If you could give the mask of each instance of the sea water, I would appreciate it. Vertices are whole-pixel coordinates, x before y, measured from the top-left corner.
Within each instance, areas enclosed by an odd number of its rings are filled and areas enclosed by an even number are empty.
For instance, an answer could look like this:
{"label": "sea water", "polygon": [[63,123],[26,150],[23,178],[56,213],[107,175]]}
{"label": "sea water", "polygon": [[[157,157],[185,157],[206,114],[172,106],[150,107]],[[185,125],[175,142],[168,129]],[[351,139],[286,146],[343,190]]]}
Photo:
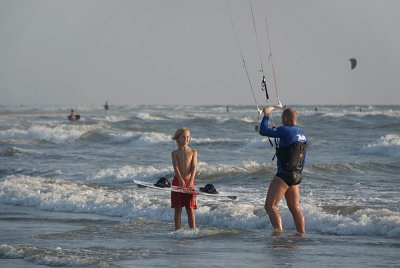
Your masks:
{"label": "sea water", "polygon": [[[45,106],[0,106],[0,267],[395,267],[399,265],[400,233],[399,189],[400,177],[400,106],[294,106],[298,112],[300,124],[310,141],[301,189],[301,207],[305,218],[307,234],[303,237],[296,237],[293,220],[284,199],[279,205],[285,231],[281,236],[274,235],[263,206],[268,185],[275,173],[274,151],[266,138],[254,131],[261,120],[252,106],[213,106],[111,106],[107,112],[99,105],[75,107]],[[191,231],[187,226],[187,218],[184,211],[182,217],[183,229],[175,232],[169,192],[139,188],[132,183],[134,179],[155,183],[159,177],[166,176],[170,181],[173,174],[170,154],[177,146],[170,138],[179,127],[189,127],[192,134],[191,146],[198,150],[197,186],[213,183],[217,190],[238,194],[238,200],[199,196],[196,214],[197,229]],[[68,112],[73,107],[81,116],[81,120],[73,122],[67,120]],[[276,125],[280,125],[280,111],[275,111],[273,119]]]}

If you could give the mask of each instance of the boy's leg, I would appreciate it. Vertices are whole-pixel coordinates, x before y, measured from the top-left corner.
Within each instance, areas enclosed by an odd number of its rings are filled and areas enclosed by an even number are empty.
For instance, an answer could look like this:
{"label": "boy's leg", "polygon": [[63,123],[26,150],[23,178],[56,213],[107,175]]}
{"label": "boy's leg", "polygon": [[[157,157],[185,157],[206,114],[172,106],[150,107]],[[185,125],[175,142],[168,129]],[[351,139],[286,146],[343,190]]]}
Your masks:
{"label": "boy's leg", "polygon": [[178,208],[175,208],[174,218],[175,224],[175,230],[177,230],[181,229],[181,219],[182,207]]}
{"label": "boy's leg", "polygon": [[296,226],[297,232],[302,236],[305,232],[305,226],[304,217],[300,208],[300,184],[296,185],[294,185],[290,187],[289,188],[286,192],[285,196],[289,210],[293,216],[294,221]]}
{"label": "boy's leg", "polygon": [[265,203],[265,209],[267,212],[269,216],[270,221],[275,231],[279,232],[283,231],[282,222],[281,217],[278,210],[276,206],[280,201],[289,187],[285,182],[278,177],[274,177],[269,186],[267,195]]}
{"label": "boy's leg", "polygon": [[190,228],[192,229],[196,228],[195,218],[194,209],[189,207],[186,207],[186,211],[188,218],[188,223]]}

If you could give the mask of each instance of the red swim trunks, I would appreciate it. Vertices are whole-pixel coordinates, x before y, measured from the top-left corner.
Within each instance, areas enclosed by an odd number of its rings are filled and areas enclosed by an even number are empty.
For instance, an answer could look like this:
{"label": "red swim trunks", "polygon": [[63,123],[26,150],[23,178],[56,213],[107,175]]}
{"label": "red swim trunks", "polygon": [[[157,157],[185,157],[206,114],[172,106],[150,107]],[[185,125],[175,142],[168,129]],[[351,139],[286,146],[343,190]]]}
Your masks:
{"label": "red swim trunks", "polygon": [[[177,192],[171,192],[171,208],[179,208],[186,207],[196,209],[198,208],[196,198],[196,194],[185,194]],[[174,178],[172,182],[172,186],[180,186],[178,178],[174,176]],[[186,182],[190,179],[185,179]]]}

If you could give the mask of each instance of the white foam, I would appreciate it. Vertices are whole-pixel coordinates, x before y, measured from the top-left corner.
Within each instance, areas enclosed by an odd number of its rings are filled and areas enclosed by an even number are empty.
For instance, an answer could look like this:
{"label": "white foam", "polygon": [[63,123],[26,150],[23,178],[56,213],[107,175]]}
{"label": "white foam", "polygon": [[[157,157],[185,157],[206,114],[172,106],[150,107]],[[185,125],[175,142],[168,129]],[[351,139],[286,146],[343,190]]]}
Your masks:
{"label": "white foam", "polygon": [[212,138],[196,138],[192,137],[191,142],[191,144],[195,145],[198,144],[213,144],[232,143],[242,143],[246,141],[244,141],[240,139],[219,138],[214,139]]}
{"label": "white foam", "polygon": [[377,236],[400,237],[400,212],[396,212],[385,209],[370,209],[370,208],[359,210],[350,215],[341,215],[337,214],[335,215],[324,213],[321,209],[307,205],[303,210],[306,220],[308,229],[316,230],[323,233],[339,235],[366,235]]}
{"label": "white foam", "polygon": [[396,134],[387,134],[376,141],[365,146],[361,149],[361,152],[370,154],[374,154],[392,157],[400,157],[400,135]]}
{"label": "white foam", "polygon": [[85,129],[70,126],[62,125],[55,126],[43,125],[34,125],[26,129],[22,129],[18,127],[15,127],[4,131],[0,131],[0,136],[5,139],[26,140],[44,140],[56,143],[71,141],[78,139],[85,131]]}
{"label": "white foam", "polygon": [[129,117],[127,116],[119,116],[111,115],[107,115],[106,117],[106,121],[111,122],[119,122],[123,121],[128,120]]}
{"label": "white foam", "polygon": [[[143,180],[152,179],[168,175],[165,174],[173,174],[173,170],[172,165],[155,166],[151,165],[139,166],[130,166],[126,165],[126,166],[115,168],[105,168],[87,178],[88,181],[105,182],[131,182],[134,180]],[[240,163],[228,164],[216,164],[199,161],[197,168],[197,176],[201,175],[204,176],[230,174],[234,173],[238,174],[243,173],[249,173],[254,172],[260,169],[265,168],[266,164],[262,163],[261,164],[255,161],[245,161]]]}
{"label": "white foam", "polygon": [[208,163],[199,161],[198,164],[197,171],[199,175],[219,175],[229,173],[247,173],[256,171],[265,166],[265,164],[261,164],[255,161],[245,161],[241,163],[227,164],[220,164]]}
{"label": "white foam", "polygon": [[163,133],[155,132],[144,132],[146,133],[141,133],[136,135],[133,139],[131,143],[133,145],[145,145],[154,144],[167,143],[171,143],[172,141],[171,136],[167,135]]}
{"label": "white foam", "polygon": [[22,154],[27,154],[31,155],[34,154],[38,154],[38,151],[36,150],[34,150],[22,148],[12,146],[12,147],[7,148],[1,151],[0,150],[0,155],[3,156],[12,156]]}
{"label": "white foam", "polygon": [[144,120],[149,121],[153,121],[164,120],[166,119],[159,116],[153,115],[149,113],[143,112],[138,112],[136,116],[141,119]]}
{"label": "white foam", "polygon": [[229,233],[236,233],[237,231],[217,228],[208,228],[210,227],[204,228],[200,228],[190,229],[186,226],[184,226],[179,230],[168,233],[168,237],[169,236],[176,239],[186,239],[207,237],[221,235]]}
{"label": "white foam", "polygon": [[[131,145],[149,145],[170,144],[175,145],[175,141],[172,140],[172,135],[167,134],[158,132],[135,132],[129,131],[122,133],[112,133],[112,142],[121,143],[130,142]],[[233,143],[244,143],[247,141],[224,138],[200,138],[192,137],[191,142],[192,145],[202,144],[206,143],[210,144]]]}
{"label": "white foam", "polygon": [[145,180],[148,178],[160,177],[165,175],[165,173],[169,173],[173,172],[172,168],[171,166],[165,167],[143,166],[124,166],[120,168],[109,168],[103,169],[93,175],[88,177],[87,180],[91,181],[110,182],[121,182],[137,180]]}
{"label": "white foam", "polygon": [[[86,252],[80,252],[76,250],[72,249],[63,249],[59,247],[55,248],[42,248],[33,246],[19,245],[14,245],[0,244],[0,256],[4,256],[5,258],[16,259],[25,259],[33,263],[40,265],[52,266],[59,267],[86,267],[92,265],[99,267],[103,267],[102,264],[107,264],[107,261],[89,256]],[[104,265],[104,267],[108,267],[110,265]]]}
{"label": "white foam", "polygon": [[129,132],[119,133],[115,133],[111,134],[112,136],[111,142],[119,144],[122,143],[132,142],[132,141],[136,135],[134,132],[133,132],[127,131]]}
{"label": "white foam", "polygon": [[[65,212],[91,213],[101,215],[129,218],[140,217],[155,220],[173,222],[173,211],[170,207],[170,196],[168,192],[134,187],[125,187],[121,189],[95,185],[74,183],[60,179],[47,179],[39,177],[21,176],[12,175],[0,182],[0,203],[37,208],[42,210]],[[301,205],[306,221],[308,231],[339,235],[356,235],[400,237],[400,213],[386,209],[379,209],[365,208],[348,215],[329,214],[315,204],[319,202],[311,197],[305,197]],[[248,192],[242,192],[237,201],[227,201],[222,202],[218,198],[201,196],[198,197],[199,208],[196,212],[196,221],[198,226],[204,226],[221,229],[258,229],[263,228],[272,229],[263,207],[265,192],[261,191],[257,192],[247,188]],[[279,207],[285,229],[295,230],[292,217],[284,202],[280,202]],[[182,222],[186,222],[186,216],[183,212]],[[236,192],[237,188],[231,186],[230,191]],[[227,190],[221,186],[221,191]],[[199,235],[208,235],[206,232]]]}

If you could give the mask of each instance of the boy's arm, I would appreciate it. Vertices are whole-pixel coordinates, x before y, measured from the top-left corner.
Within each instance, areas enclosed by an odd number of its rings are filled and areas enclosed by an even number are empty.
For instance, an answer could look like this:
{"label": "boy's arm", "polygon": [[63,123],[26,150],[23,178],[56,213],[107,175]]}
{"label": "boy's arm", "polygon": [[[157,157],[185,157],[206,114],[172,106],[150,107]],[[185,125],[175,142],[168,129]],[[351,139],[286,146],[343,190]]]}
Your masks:
{"label": "boy's arm", "polygon": [[194,181],[196,173],[197,167],[197,150],[194,149],[193,152],[193,156],[191,166],[191,178],[190,178],[188,187],[193,188],[194,188]]}
{"label": "boy's arm", "polygon": [[182,187],[186,187],[185,182],[182,178],[182,176],[179,169],[178,165],[178,161],[175,153],[173,151],[171,154],[172,162],[175,174],[179,182],[181,188]]}

